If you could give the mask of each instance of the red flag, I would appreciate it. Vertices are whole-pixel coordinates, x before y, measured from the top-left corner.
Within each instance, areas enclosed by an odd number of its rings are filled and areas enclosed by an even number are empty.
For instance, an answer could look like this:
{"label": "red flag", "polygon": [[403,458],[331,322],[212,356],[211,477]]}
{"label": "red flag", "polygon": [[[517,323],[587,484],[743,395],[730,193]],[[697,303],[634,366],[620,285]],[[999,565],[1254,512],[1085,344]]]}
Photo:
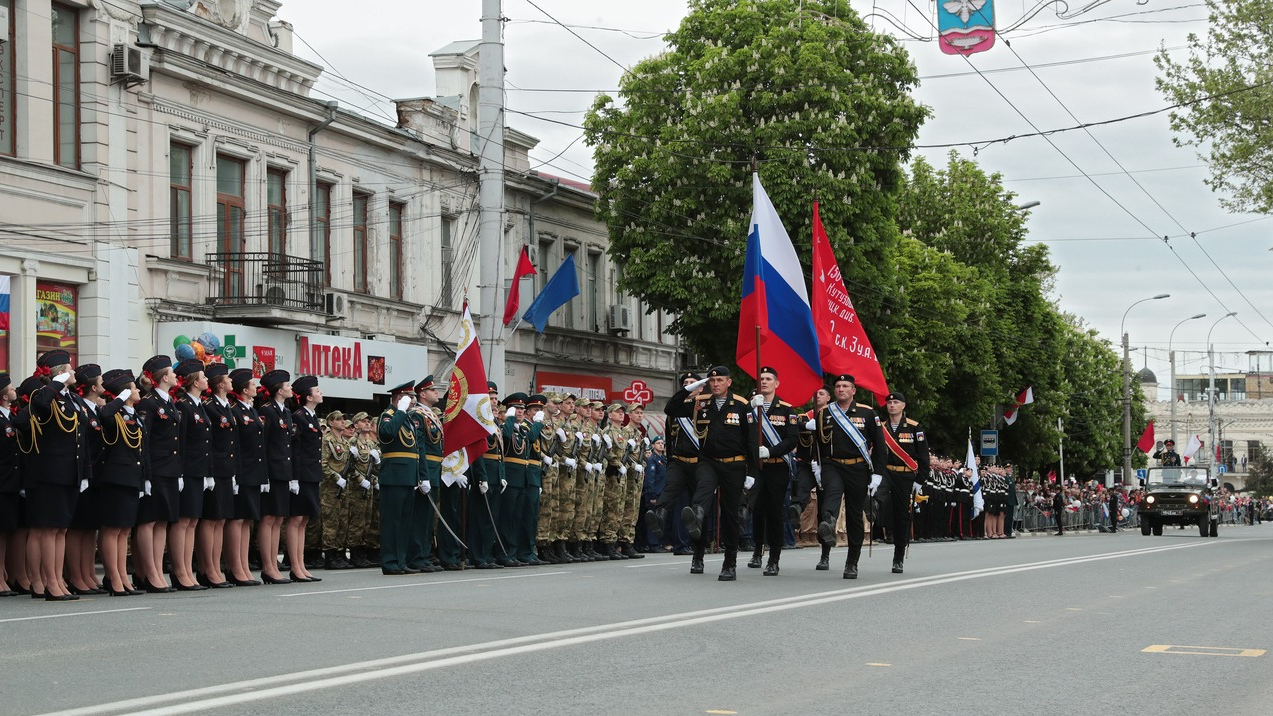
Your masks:
{"label": "red flag", "polygon": [[830,374],[849,373],[855,377],[856,385],[874,393],[878,403],[883,403],[889,389],[881,367],[845,287],[840,271],[819,214],[819,205],[815,201],[813,217],[813,251],[812,255],[813,289],[812,313],[817,330],[823,371]]}
{"label": "red flag", "polygon": [[537,273],[530,259],[527,245],[523,246],[513,277],[506,303],[505,311],[502,324],[506,326],[517,316],[520,302],[520,279],[528,275],[533,275]]}
{"label": "red flag", "polygon": [[1014,424],[1018,416],[1019,409],[1024,406],[1034,402],[1032,390],[1032,385],[1018,395],[1013,406],[1004,411],[1004,417],[1006,424],[1010,425]]}
{"label": "red flag", "polygon": [[1148,454],[1152,451],[1155,445],[1155,438],[1154,421],[1150,420],[1139,439],[1136,446],[1139,450]]}
{"label": "red flag", "polygon": [[456,361],[449,385],[444,419],[444,454],[449,456],[467,448],[467,454],[458,466],[459,473],[485,452],[486,438],[496,430],[492,408],[487,391],[487,380],[478,340],[467,302],[464,302],[461,331]]}

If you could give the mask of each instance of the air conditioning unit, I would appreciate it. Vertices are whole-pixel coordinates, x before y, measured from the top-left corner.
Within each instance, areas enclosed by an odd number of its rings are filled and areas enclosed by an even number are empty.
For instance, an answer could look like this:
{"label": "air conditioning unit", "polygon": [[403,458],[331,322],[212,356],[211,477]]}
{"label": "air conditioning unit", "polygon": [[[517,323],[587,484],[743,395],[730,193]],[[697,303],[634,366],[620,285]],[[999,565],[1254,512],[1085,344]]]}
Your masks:
{"label": "air conditioning unit", "polygon": [[628,305],[618,304],[610,305],[609,320],[610,332],[630,332],[632,327],[632,313],[631,309]]}
{"label": "air conditioning unit", "polygon": [[347,298],[344,294],[330,291],[325,293],[325,310],[328,315],[338,318],[346,318],[348,306]]}
{"label": "air conditioning unit", "polygon": [[110,63],[112,81],[123,83],[127,88],[147,82],[149,78],[149,58],[147,52],[138,46],[130,44],[115,44],[111,52]]}

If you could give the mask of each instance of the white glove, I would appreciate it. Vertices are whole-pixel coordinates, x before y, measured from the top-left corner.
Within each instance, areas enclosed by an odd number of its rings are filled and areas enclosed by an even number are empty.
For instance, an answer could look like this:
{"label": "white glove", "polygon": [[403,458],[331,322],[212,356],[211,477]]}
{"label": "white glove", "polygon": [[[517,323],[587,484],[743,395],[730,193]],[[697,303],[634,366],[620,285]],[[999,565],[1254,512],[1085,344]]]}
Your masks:
{"label": "white glove", "polygon": [[591,463],[585,463],[585,467],[586,473],[590,474],[592,473],[594,469],[594,465]]}
{"label": "white glove", "polygon": [[576,440],[579,441],[583,441],[583,436],[582,432],[575,432]]}
{"label": "white glove", "polygon": [[500,479],[501,489],[500,494],[507,490],[508,484],[506,479]]}
{"label": "white glove", "polygon": [[400,411],[405,411],[410,404],[411,400],[411,397],[403,395],[398,401],[397,404],[397,409]]}
{"label": "white glove", "polygon": [[913,494],[917,496],[923,495],[923,488],[922,484],[918,483],[914,483],[913,488]]}
{"label": "white glove", "polygon": [[469,485],[468,480],[466,476],[461,474],[456,479],[456,485],[463,489],[467,489]]}
{"label": "white glove", "polygon": [[152,493],[152,484],[150,480],[144,480],[143,494],[146,496],[150,496]]}
{"label": "white glove", "polygon": [[118,394],[117,398],[123,402],[127,402],[130,397],[132,393],[131,389],[126,388]]}
{"label": "white glove", "polygon": [[539,489],[539,494],[542,496],[544,490],[541,486]]}
{"label": "white glove", "polygon": [[645,437],[643,440],[644,444],[647,448],[651,446],[651,442],[649,438]]}
{"label": "white glove", "polygon": [[86,479],[81,479],[79,487],[79,492],[83,493],[88,489],[89,485],[89,481]]}
{"label": "white glove", "polygon": [[573,458],[567,457],[565,459],[565,463],[568,468],[573,469],[577,467],[577,460]]}
{"label": "white glove", "polygon": [[634,465],[634,470],[639,474],[643,474],[645,470],[644,466],[639,464],[635,464],[637,465]]}
{"label": "white glove", "polygon": [[177,481],[179,493],[180,492],[184,491],[184,478],[179,477]]}
{"label": "white glove", "polygon": [[626,476],[627,472],[627,467],[623,465],[620,465],[618,469],[620,475],[622,476]]}
{"label": "white glove", "polygon": [[592,434],[592,442],[596,445],[600,445],[602,441],[602,436],[598,434]]}
{"label": "white glove", "polygon": [[811,465],[811,470],[814,475],[816,483],[820,489],[822,486],[822,472],[820,464],[814,461]]}
{"label": "white glove", "polygon": [[52,378],[52,381],[64,385],[73,375],[69,372],[64,372]]}
{"label": "white glove", "polygon": [[537,423],[542,423],[545,418],[545,412],[541,410],[536,412],[532,420]]}
{"label": "white glove", "polygon": [[239,491],[239,486],[237,482],[237,478],[232,476],[232,495],[238,495]]}
{"label": "white glove", "polygon": [[816,430],[817,425],[815,419],[810,419],[804,426],[805,431],[812,431]]}
{"label": "white glove", "polygon": [[602,436],[607,448],[613,448],[613,441],[609,435]]}
{"label": "white glove", "polygon": [[372,484],[367,478],[363,478],[359,485],[362,489],[367,490],[371,490]]}
{"label": "white glove", "polygon": [[874,495],[882,482],[882,476],[878,474],[873,474],[869,483],[868,492],[870,495]]}
{"label": "white glove", "polygon": [[685,390],[691,393],[704,387],[707,383],[709,379],[701,379],[685,386]]}
{"label": "white glove", "polygon": [[[25,498],[26,494],[24,489],[20,489],[18,494],[20,498]],[[139,497],[145,494],[139,492]]]}
{"label": "white glove", "polygon": [[767,459],[771,456],[767,446],[760,446],[758,449],[759,459]]}
{"label": "white glove", "polygon": [[369,454],[374,463],[378,465],[381,463],[381,452],[377,449],[373,449],[369,451]]}
{"label": "white glove", "polygon": [[749,475],[745,477],[744,484],[744,489],[750,490],[754,486],[755,482],[755,478]]}
{"label": "white glove", "polygon": [[750,406],[754,408],[759,408],[763,407],[764,402],[764,398],[761,394],[757,394],[750,399]]}
{"label": "white glove", "polygon": [[427,480],[419,484],[418,488],[421,493],[427,496],[431,490],[431,482]]}
{"label": "white glove", "polygon": [[291,494],[298,495],[300,490],[300,485],[298,480],[289,480],[288,483],[288,489]]}
{"label": "white glove", "polygon": [[483,481],[479,483],[479,492],[484,495],[488,492],[489,486],[487,482]]}
{"label": "white glove", "polygon": [[633,439],[627,439],[627,445],[630,450],[636,450],[636,441]]}
{"label": "white glove", "polygon": [[379,489],[379,483],[377,482],[372,484],[372,486],[374,490],[378,491]]}
{"label": "white glove", "polygon": [[347,482],[343,477],[338,477],[336,481],[337,487],[342,490],[346,488]]}
{"label": "white glove", "polygon": [[261,485],[260,488],[261,493],[265,494],[270,492],[270,486],[268,481],[267,481]]}
{"label": "white glove", "polygon": [[599,477],[604,474],[604,467],[602,463],[595,463],[593,464],[595,476]]}
{"label": "white glove", "polygon": [[555,464],[550,456],[544,456],[542,460],[543,460],[543,464],[547,467],[551,467]]}
{"label": "white glove", "polygon": [[349,449],[350,454],[355,458],[360,457],[360,452],[356,446],[350,446]]}
{"label": "white glove", "polygon": [[505,417],[508,418],[513,418],[516,414],[516,408],[511,407],[506,410]]}
{"label": "white glove", "polygon": [[215,489],[215,479],[211,477],[204,477],[203,480],[203,490],[206,491]]}
{"label": "white glove", "polygon": [[563,443],[567,441],[567,436],[565,432],[561,427],[556,430],[556,434],[559,440]]}

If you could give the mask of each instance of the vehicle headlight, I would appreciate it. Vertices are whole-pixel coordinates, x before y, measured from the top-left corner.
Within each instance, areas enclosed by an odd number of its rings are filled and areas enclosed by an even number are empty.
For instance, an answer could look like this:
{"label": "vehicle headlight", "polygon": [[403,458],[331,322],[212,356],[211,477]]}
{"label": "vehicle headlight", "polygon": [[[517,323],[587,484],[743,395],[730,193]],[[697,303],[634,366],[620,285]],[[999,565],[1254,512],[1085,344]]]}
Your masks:
{"label": "vehicle headlight", "polygon": [[1192,504],[1197,504],[1199,500],[1198,496],[1196,495],[1190,495],[1188,499],[1188,501]]}
{"label": "vehicle headlight", "polygon": [[1145,498],[1145,502],[1148,504],[1153,504],[1155,501],[1155,497],[1151,495]]}

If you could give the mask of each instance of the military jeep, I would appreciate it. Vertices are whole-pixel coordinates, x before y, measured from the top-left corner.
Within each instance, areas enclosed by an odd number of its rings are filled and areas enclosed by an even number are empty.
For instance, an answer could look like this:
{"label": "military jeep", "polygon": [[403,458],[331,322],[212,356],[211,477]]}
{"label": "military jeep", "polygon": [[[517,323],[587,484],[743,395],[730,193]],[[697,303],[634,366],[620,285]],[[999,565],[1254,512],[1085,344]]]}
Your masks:
{"label": "military jeep", "polygon": [[1162,535],[1164,525],[1197,525],[1202,537],[1218,537],[1219,505],[1214,492],[1218,486],[1218,481],[1211,475],[1208,466],[1189,466],[1185,467],[1155,467],[1147,469],[1147,476],[1139,481],[1145,491],[1138,509],[1142,535]]}

